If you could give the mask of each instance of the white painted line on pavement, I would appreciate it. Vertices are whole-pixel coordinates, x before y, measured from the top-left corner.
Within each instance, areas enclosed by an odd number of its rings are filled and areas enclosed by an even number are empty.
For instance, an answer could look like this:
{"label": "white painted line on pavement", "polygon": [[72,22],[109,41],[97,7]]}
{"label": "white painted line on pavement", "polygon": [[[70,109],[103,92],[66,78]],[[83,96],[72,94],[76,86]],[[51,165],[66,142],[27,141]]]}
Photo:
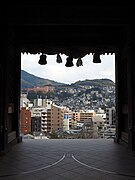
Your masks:
{"label": "white painted line on pavement", "polygon": [[131,177],[135,177],[135,175],[126,174],[114,172],[101,169],[88,165],[80,161],[76,158],[75,157],[72,153],[72,157],[75,161],[84,166],[91,169],[105,173],[116,175],[125,176]]}
{"label": "white painted line on pavement", "polygon": [[57,161],[51,164],[44,167],[39,168],[34,170],[21,172],[19,173],[10,174],[0,175],[0,177],[6,177],[11,176],[22,175],[32,173],[46,169],[56,165],[65,159],[65,154],[61,157],[63,158],[61,158]]}

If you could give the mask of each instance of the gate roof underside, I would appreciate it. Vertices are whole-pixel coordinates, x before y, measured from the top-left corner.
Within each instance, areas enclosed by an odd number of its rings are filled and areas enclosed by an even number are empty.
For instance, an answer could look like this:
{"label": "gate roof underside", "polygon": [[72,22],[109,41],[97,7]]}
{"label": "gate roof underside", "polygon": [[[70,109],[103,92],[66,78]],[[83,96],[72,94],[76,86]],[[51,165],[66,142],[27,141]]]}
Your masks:
{"label": "gate roof underside", "polygon": [[74,5],[70,3],[54,3],[51,1],[40,2],[32,1],[21,1],[24,3],[9,4],[5,7],[7,16],[7,20],[9,27],[14,30],[16,40],[20,45],[22,52],[28,52],[32,54],[40,53],[40,52],[48,54],[55,54],[60,53],[73,56],[75,58],[82,57],[86,55],[86,54],[98,52],[101,54],[110,53],[115,53],[118,47],[122,46],[127,42],[128,31],[133,24],[135,15],[135,8],[132,4],[124,3],[120,4],[116,3],[107,3],[107,1],[104,3],[100,1],[95,1],[88,4],[84,2],[80,3],[78,2]]}

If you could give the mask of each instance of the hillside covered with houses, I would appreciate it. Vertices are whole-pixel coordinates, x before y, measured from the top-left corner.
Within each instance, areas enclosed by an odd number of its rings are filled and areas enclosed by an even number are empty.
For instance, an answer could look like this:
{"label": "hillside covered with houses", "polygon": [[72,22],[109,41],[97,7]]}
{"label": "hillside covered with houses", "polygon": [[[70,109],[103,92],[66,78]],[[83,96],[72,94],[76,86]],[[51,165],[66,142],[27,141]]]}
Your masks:
{"label": "hillside covered with houses", "polygon": [[[29,134],[33,135],[38,134],[49,135],[49,137],[69,137],[69,131],[75,138],[99,138],[104,137],[104,132],[108,130],[111,126],[115,127],[115,83],[108,79],[96,79],[94,80],[89,80],[79,81],[72,84],[58,84],[29,87],[30,88],[21,88],[21,112],[25,114],[28,110],[29,121],[29,125],[28,127],[23,120],[23,115],[21,116],[22,132],[24,135]],[[27,76],[27,80],[29,79]],[[25,128],[29,127],[29,129]]]}

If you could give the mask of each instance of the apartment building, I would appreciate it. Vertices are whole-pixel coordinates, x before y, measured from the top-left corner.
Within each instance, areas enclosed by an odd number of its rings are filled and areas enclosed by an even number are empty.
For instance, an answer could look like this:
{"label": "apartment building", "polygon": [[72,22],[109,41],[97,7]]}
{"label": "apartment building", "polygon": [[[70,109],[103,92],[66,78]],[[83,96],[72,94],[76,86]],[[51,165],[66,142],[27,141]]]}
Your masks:
{"label": "apartment building", "polygon": [[63,132],[69,131],[69,126],[70,118],[70,114],[68,113],[64,113],[63,126]]}
{"label": "apartment building", "polygon": [[31,119],[32,123],[31,121],[32,129],[32,133],[35,132],[41,132],[41,118],[42,110],[43,112],[45,108],[43,107],[33,107],[31,110]]}
{"label": "apartment building", "polygon": [[[48,134],[53,131],[63,131],[64,114],[66,109],[65,107],[62,107],[55,104],[48,100],[46,103],[46,107],[42,108],[34,108],[37,110],[38,114],[36,112],[36,117],[39,116],[40,116],[41,128],[41,132],[45,134]],[[35,112],[34,113],[35,115]]]}
{"label": "apartment building", "polygon": [[25,107],[22,107],[21,110],[20,114],[20,118],[21,122],[20,120],[21,126],[21,133],[25,135],[26,134],[32,133],[31,132],[31,114],[30,110]]}
{"label": "apartment building", "polygon": [[51,107],[51,131],[54,131],[52,130],[57,131],[63,131],[63,126],[64,114],[65,108],[54,104],[52,104]]}
{"label": "apartment building", "polygon": [[34,99],[34,107],[45,107],[49,108],[52,103],[52,101],[48,99],[44,99],[40,96],[38,97],[36,98],[38,99]]}
{"label": "apartment building", "polygon": [[91,118],[84,121],[83,129],[84,137],[87,138],[103,138],[104,136],[104,119],[102,117],[98,116],[95,116],[91,117]]}
{"label": "apartment building", "polygon": [[41,117],[37,116],[33,117],[31,117],[31,124],[32,134],[36,132],[41,132]]}
{"label": "apartment building", "polygon": [[94,110],[90,110],[86,112],[81,111],[83,112],[80,112],[80,120],[79,121],[83,123],[84,123],[85,120],[91,119],[91,117],[96,116],[96,112]]}
{"label": "apartment building", "polygon": [[33,105],[27,97],[28,94],[26,93],[21,93],[20,102],[20,110],[22,107],[26,107],[27,108],[28,107],[29,108],[33,106]]}
{"label": "apartment building", "polygon": [[115,107],[110,107],[112,108],[106,108],[106,123],[109,125],[115,125],[115,123],[116,111]]}
{"label": "apartment building", "polygon": [[80,121],[80,112],[73,112],[72,115],[72,119],[75,121]]}
{"label": "apartment building", "polygon": [[78,112],[71,112],[70,115],[69,125],[70,129],[73,129],[77,127],[77,122],[80,121],[80,113]]}
{"label": "apartment building", "polygon": [[45,134],[46,134],[46,133],[51,131],[51,115],[48,114],[51,112],[51,107],[52,101],[47,99],[43,99],[40,97],[36,98],[38,99],[34,99],[34,106],[31,110],[32,114],[31,112],[32,120],[32,128],[33,132],[37,132],[37,127],[39,132],[40,131]]}

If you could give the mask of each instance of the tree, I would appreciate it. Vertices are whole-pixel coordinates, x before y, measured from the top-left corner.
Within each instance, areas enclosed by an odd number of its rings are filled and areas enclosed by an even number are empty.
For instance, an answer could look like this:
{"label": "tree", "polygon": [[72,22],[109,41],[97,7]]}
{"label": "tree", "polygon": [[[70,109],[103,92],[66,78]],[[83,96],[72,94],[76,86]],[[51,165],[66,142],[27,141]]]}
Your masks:
{"label": "tree", "polygon": [[50,138],[53,139],[57,139],[58,137],[57,132],[56,134],[55,130],[52,130],[51,135],[50,133]]}

